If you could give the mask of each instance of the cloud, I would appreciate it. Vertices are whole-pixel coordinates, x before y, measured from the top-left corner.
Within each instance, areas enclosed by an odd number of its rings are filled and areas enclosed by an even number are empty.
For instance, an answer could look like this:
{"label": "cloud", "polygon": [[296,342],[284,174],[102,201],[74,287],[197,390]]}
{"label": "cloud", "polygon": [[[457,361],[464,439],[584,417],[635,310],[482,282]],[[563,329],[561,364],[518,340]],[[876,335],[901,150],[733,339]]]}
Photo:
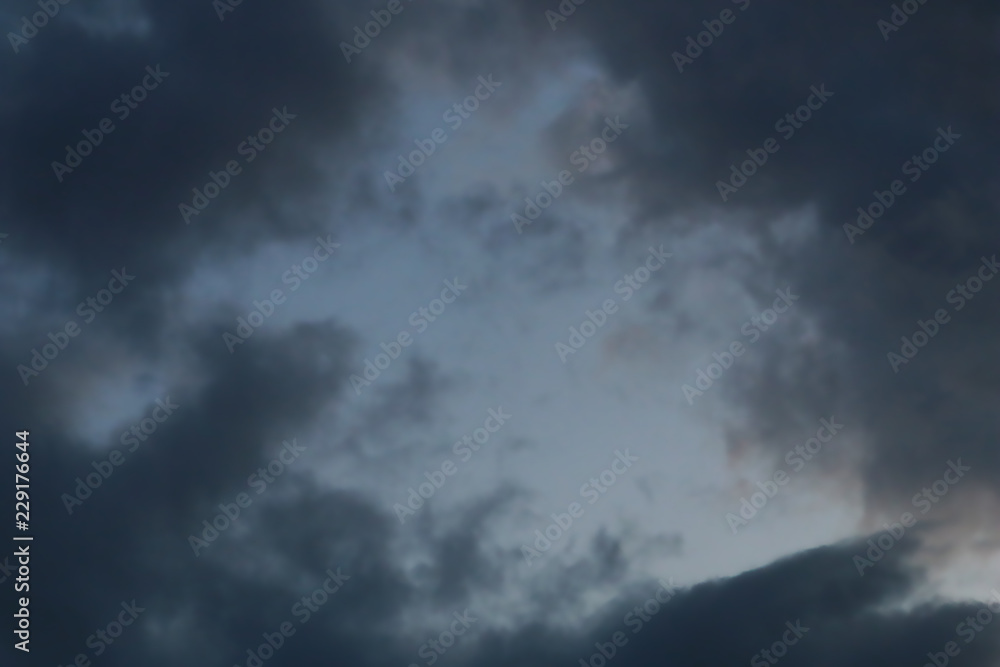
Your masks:
{"label": "cloud", "polygon": [[[242,253],[263,241],[308,235],[322,227],[308,197],[327,182],[317,162],[317,148],[348,140],[366,106],[376,102],[383,84],[329,54],[336,50],[340,27],[324,2],[300,0],[276,8],[248,2],[220,23],[210,3],[187,0],[176,4],[149,0],[129,7],[149,28],[142,36],[127,32],[97,34],[60,14],[3,72],[3,87],[21,91],[0,105],[3,120],[0,140],[18,159],[4,166],[0,198],[10,224],[6,230],[20,257],[36,259],[73,278],[77,289],[124,262],[143,269],[137,288],[148,299],[163,299],[161,290],[210,248],[217,258]],[[191,227],[185,227],[177,205],[192,202],[192,188],[200,188],[231,159],[239,161],[244,169]],[[115,126],[71,174],[58,181],[50,163],[65,160],[66,146],[85,140],[81,130],[96,130],[104,117]],[[237,147],[268,124],[274,107],[298,117],[251,161]],[[143,81],[147,66],[162,68],[162,80],[134,110],[115,100]],[[97,20],[115,16],[119,10],[108,5]],[[295,211],[280,202],[296,197]]]}

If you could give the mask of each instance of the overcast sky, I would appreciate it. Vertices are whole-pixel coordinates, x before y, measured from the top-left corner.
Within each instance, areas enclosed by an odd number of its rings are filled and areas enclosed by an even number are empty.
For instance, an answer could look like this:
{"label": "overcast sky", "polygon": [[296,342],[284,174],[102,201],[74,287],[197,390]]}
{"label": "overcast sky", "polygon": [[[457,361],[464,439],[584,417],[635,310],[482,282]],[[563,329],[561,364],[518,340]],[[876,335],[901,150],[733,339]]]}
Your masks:
{"label": "overcast sky", "polygon": [[[20,432],[29,431],[30,525],[0,549],[6,635],[3,664],[44,665],[457,667],[776,664],[994,667],[1000,659],[1000,529],[997,524],[1000,285],[1000,169],[1000,9],[986,0],[822,3],[470,0],[321,1],[203,0],[16,0],[0,9],[7,44],[0,76],[0,359],[0,419],[13,468]],[[30,544],[30,575],[19,585],[15,551]],[[28,596],[30,643],[11,632]],[[14,473],[8,467],[5,495],[14,514]]]}

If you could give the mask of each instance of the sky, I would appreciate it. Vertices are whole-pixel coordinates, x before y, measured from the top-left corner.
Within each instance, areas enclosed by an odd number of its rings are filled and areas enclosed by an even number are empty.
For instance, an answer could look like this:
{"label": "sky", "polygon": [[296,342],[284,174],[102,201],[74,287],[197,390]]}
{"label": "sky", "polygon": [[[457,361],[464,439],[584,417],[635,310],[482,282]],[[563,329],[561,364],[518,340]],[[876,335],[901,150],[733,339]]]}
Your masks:
{"label": "sky", "polygon": [[8,49],[0,75],[0,286],[0,409],[11,520],[0,558],[6,637],[2,665],[488,667],[742,664],[823,667],[833,664],[992,667],[1000,662],[1000,546],[997,439],[1000,170],[1000,9],[977,0],[770,6],[755,0],[684,1],[262,0],[16,0],[0,9]]}

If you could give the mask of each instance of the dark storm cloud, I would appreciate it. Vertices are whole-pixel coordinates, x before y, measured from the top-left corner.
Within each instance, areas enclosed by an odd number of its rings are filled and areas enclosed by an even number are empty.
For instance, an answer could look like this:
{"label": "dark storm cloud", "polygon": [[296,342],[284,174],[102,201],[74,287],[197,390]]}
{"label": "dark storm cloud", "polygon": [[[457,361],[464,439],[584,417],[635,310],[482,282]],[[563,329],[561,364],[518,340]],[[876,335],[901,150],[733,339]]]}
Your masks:
{"label": "dark storm cloud", "polygon": [[[270,237],[286,238],[318,229],[321,222],[308,208],[288,206],[289,197],[311,195],[324,180],[315,162],[315,149],[350,135],[360,111],[377,99],[381,86],[370,71],[363,78],[342,59],[336,46],[343,28],[335,23],[325,2],[299,0],[278,5],[245,2],[220,21],[210,1],[135,2],[134,12],[148,21],[148,33],[93,34],[66,15],[57,16],[18,55],[9,54],[1,75],[3,88],[14,92],[0,106],[0,139],[14,159],[6,161],[0,172],[6,228],[19,253],[50,263],[79,279],[79,289],[121,264],[142,269],[144,279],[136,289],[156,298],[157,287],[174,276],[211,243],[219,254],[241,252]],[[186,227],[177,207],[193,200],[192,188],[201,188],[231,160],[239,161],[243,171]],[[57,180],[50,162],[65,162],[66,147],[85,139],[81,132],[95,130],[106,117],[115,127],[72,172]],[[268,126],[275,108],[296,116],[252,162],[236,148],[249,136]],[[117,99],[145,81],[154,88],[132,109]],[[146,66],[163,73],[151,78]],[[117,15],[111,8],[103,18]]]}
{"label": "dark storm cloud", "polygon": [[[886,188],[904,161],[931,143],[937,127],[952,125],[963,137],[959,149],[934,168],[933,177],[919,183],[920,198],[934,197],[952,183],[986,182],[993,170],[982,147],[996,140],[997,70],[989,65],[998,56],[996,7],[986,2],[927,4],[886,43],[875,24],[891,12],[889,6],[853,2],[810,6],[772,6],[751,1],[744,12],[737,3],[633,3],[611,5],[599,3],[582,7],[575,16],[619,78],[641,81],[665,138],[660,173],[647,176],[645,199],[671,207],[723,203],[714,183],[729,177],[730,164],[748,159],[744,150],[757,148],[771,136],[782,146],[739,192],[728,197],[731,204],[789,208],[804,203],[819,203],[831,220],[845,218],[877,187]],[[716,20],[723,9],[733,10],[736,19],[680,74],[671,54],[687,49],[686,38],[706,30],[702,20]],[[774,128],[777,121],[807,102],[811,87],[823,84],[834,94],[790,138]],[[895,211],[918,211],[916,196],[904,197]]]}
{"label": "dark storm cloud", "polygon": [[[581,660],[596,665],[637,665],[668,664],[687,665],[745,664],[757,658],[758,664],[807,665],[842,664],[925,664],[928,652],[941,653],[949,641],[957,643],[963,664],[990,665],[1000,651],[996,633],[988,624],[984,633],[970,633],[966,619],[986,606],[974,601],[942,606],[923,605],[908,612],[888,612],[921,578],[907,563],[913,548],[900,545],[864,577],[858,577],[850,557],[865,547],[853,542],[807,551],[735,577],[711,581],[684,590],[666,578],[630,588],[606,606],[585,633],[558,631],[555,623],[530,625],[511,633],[490,632],[482,638],[476,665],[560,665],[578,667]],[[781,659],[768,662],[758,654],[786,638],[795,640]],[[597,656],[600,643],[608,655],[613,649],[616,656],[606,661]],[[620,647],[607,646],[618,631]],[[799,627],[799,637],[791,633],[789,627]]]}
{"label": "dark storm cloud", "polygon": [[[967,645],[954,633],[957,625],[984,606],[974,602],[941,607],[921,606],[908,613],[885,611],[919,580],[919,575],[910,569],[902,549],[891,553],[862,579],[853,568],[850,557],[860,546],[848,543],[807,551],[733,578],[703,583],[678,592],[645,622],[635,606],[642,608],[660,586],[653,582],[624,596],[601,629],[591,633],[589,645],[580,646],[580,657],[586,660],[597,651],[593,641],[608,642],[615,631],[623,631],[629,641],[614,660],[621,664],[658,664],[665,661],[685,665],[744,664],[785,637],[796,640],[779,660],[782,665],[856,664],[925,664],[927,651],[940,652],[949,640],[961,644],[963,660],[976,665],[990,664],[1000,648],[993,630]],[[797,620],[809,630],[799,638],[787,633],[788,623],[795,627]],[[759,656],[757,664],[774,664]],[[644,609],[648,618],[655,605]]]}
{"label": "dark storm cloud", "polygon": [[[189,335],[187,360],[203,384],[174,387],[165,392],[178,407],[136,451],[127,454],[117,435],[131,424],[121,424],[107,444],[123,453],[125,461],[68,516],[62,494],[74,494],[77,479],[95,471],[90,462],[108,457],[87,450],[43,416],[66,409],[52,390],[25,391],[8,375],[4,394],[12,397],[2,417],[4,430],[11,433],[32,422],[33,514],[32,606],[36,635],[61,639],[32,642],[32,659],[67,665],[80,652],[105,664],[220,664],[246,660],[245,649],[259,645],[263,631],[274,632],[283,621],[292,621],[302,631],[290,638],[278,664],[294,664],[316,654],[350,656],[362,662],[373,647],[361,643],[386,630],[412,597],[413,587],[399,569],[391,548],[396,519],[352,493],[320,490],[304,476],[336,443],[297,438],[308,449],[258,497],[247,476],[276,457],[283,442],[304,434],[329,403],[343,400],[352,352],[352,337],[328,324],[300,325],[284,335],[256,338],[236,355],[220,354],[220,331],[213,329]],[[135,598],[144,616],[98,659],[86,638],[115,619],[120,603]],[[188,535],[202,536],[202,521],[220,514],[219,503],[232,504],[242,491],[257,502],[242,510],[238,524],[225,529],[195,557]],[[323,584],[326,570],[339,568],[350,578],[314,620],[293,617],[293,604]],[[382,407],[399,420],[421,419],[400,409],[413,407],[413,398],[396,394]],[[473,558],[455,552],[449,559],[450,566],[480,571]],[[432,593],[454,582],[443,579],[428,583]]]}
{"label": "dark storm cloud", "polygon": [[[17,378],[7,377],[5,395],[16,397],[3,415],[4,427],[10,433],[31,421],[35,476],[32,491],[36,540],[32,591],[35,608],[54,610],[36,619],[45,634],[66,638],[66,643],[34,646],[35,652],[51,662],[70,660],[77,651],[88,651],[82,642],[120,601],[135,598],[154,614],[208,604],[213,596],[233,596],[241,587],[224,583],[229,576],[208,558],[195,558],[187,542],[188,533],[198,533],[201,520],[218,514],[218,502],[232,502],[238,492],[247,492],[247,476],[274,456],[283,439],[293,439],[315,416],[318,410],[343,392],[348,340],[343,332],[325,325],[306,325],[280,338],[254,340],[254,346],[236,355],[219,354],[219,331],[189,341],[194,368],[208,383],[196,389],[174,387],[165,393],[179,406],[137,450],[129,454],[117,436],[131,424],[122,424],[107,443],[124,454],[125,462],[68,515],[62,495],[75,493],[76,479],[94,472],[91,461],[108,459],[80,447],[76,440],[52,425],[45,415],[66,409],[50,393],[10,388]],[[339,361],[324,369],[315,363],[319,355],[332,353]],[[194,590],[207,592],[204,601]]]}

